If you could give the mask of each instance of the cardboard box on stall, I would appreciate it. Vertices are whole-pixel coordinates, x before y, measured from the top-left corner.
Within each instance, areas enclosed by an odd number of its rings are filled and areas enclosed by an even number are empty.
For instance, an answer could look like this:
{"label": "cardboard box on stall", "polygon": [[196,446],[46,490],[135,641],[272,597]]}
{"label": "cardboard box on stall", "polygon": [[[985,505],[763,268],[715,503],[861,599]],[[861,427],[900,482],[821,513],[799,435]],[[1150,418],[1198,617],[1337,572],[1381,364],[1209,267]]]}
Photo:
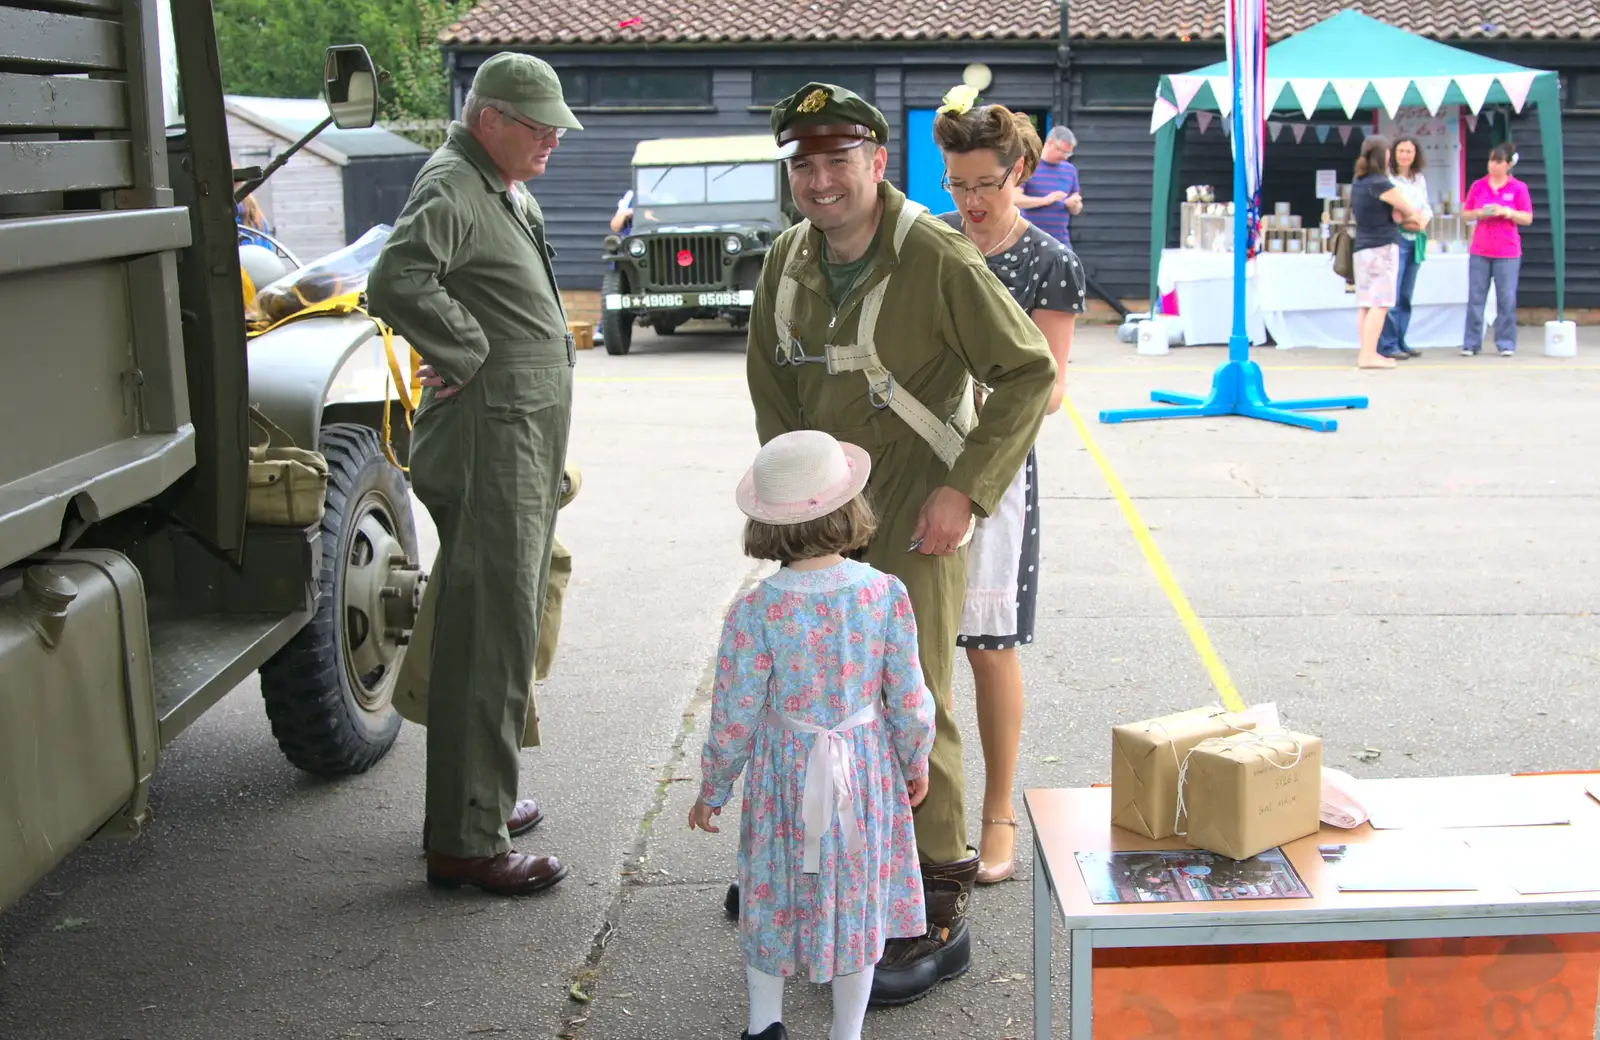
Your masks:
{"label": "cardboard box on stall", "polygon": [[1156,840],[1175,835],[1179,768],[1184,757],[1196,745],[1205,740],[1255,728],[1255,723],[1215,707],[1203,707],[1147,720],[1112,727],[1112,824]]}
{"label": "cardboard box on stall", "polygon": [[1322,743],[1319,737],[1286,731],[1268,733],[1246,732],[1201,741],[1188,754],[1183,789],[1187,825],[1185,838],[1190,845],[1238,860],[1247,859],[1264,851],[1316,833],[1320,829]]}

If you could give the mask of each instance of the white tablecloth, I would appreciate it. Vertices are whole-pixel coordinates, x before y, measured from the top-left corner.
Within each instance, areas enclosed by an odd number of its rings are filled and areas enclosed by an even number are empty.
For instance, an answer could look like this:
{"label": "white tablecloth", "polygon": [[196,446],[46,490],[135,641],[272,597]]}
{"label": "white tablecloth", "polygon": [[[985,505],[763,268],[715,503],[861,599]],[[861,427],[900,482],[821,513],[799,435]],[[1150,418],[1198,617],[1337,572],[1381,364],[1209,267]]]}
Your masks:
{"label": "white tablecloth", "polygon": [[[1247,320],[1253,345],[1265,342],[1264,330],[1279,348],[1310,347],[1353,349],[1359,347],[1354,294],[1345,292],[1343,279],[1333,273],[1331,254],[1263,254],[1247,263]],[[1195,250],[1164,250],[1157,283],[1162,294],[1177,291],[1179,314],[1176,318],[1187,345],[1226,344],[1232,328],[1232,254]],[[1460,348],[1463,338],[1468,285],[1466,253],[1431,253],[1418,271],[1407,343],[1414,348]],[[1484,313],[1485,328],[1493,322],[1495,310],[1492,292]]]}

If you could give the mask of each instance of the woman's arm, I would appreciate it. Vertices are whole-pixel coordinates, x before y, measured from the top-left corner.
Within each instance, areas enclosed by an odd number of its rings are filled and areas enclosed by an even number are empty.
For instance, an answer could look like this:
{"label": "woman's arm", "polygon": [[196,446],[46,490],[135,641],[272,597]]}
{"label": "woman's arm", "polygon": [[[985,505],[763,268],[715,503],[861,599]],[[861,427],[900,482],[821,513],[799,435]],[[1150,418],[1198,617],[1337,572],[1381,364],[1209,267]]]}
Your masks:
{"label": "woman's arm", "polygon": [[1036,307],[1029,316],[1045,336],[1057,366],[1056,377],[1046,411],[1047,415],[1058,411],[1064,398],[1067,364],[1075,330],[1075,314],[1070,312]]}
{"label": "woman's arm", "polygon": [[1418,230],[1426,226],[1427,219],[1405,196],[1402,190],[1397,187],[1392,187],[1378,195],[1380,200],[1391,205],[1399,215],[1403,223],[1415,223]]}

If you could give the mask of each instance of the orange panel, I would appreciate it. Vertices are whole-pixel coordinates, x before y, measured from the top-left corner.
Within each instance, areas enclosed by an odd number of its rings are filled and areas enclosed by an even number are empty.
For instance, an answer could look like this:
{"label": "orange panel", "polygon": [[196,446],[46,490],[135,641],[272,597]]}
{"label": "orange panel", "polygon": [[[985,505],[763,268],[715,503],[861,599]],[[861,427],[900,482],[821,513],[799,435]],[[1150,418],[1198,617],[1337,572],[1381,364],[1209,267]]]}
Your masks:
{"label": "orange panel", "polygon": [[1103,950],[1094,952],[1093,997],[1095,1035],[1121,1040],[1593,1040],[1600,987],[1600,934],[1516,937]]}

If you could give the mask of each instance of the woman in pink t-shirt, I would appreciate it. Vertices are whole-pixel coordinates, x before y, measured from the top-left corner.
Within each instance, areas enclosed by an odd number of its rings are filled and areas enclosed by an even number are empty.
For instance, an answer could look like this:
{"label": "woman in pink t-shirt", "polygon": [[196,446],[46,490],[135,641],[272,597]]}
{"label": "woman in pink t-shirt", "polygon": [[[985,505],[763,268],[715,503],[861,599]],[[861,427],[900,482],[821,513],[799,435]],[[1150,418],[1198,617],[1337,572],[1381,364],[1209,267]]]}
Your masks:
{"label": "woman in pink t-shirt", "polygon": [[1531,224],[1533,217],[1531,199],[1527,186],[1509,173],[1518,159],[1513,143],[1506,141],[1492,147],[1488,161],[1488,175],[1474,182],[1466,194],[1462,216],[1469,222],[1475,222],[1469,257],[1469,293],[1462,356],[1474,356],[1480,352],[1484,330],[1483,316],[1491,282],[1495,289],[1497,313],[1494,323],[1494,339],[1501,356],[1513,356],[1516,346],[1516,299],[1522,252],[1519,228]]}

